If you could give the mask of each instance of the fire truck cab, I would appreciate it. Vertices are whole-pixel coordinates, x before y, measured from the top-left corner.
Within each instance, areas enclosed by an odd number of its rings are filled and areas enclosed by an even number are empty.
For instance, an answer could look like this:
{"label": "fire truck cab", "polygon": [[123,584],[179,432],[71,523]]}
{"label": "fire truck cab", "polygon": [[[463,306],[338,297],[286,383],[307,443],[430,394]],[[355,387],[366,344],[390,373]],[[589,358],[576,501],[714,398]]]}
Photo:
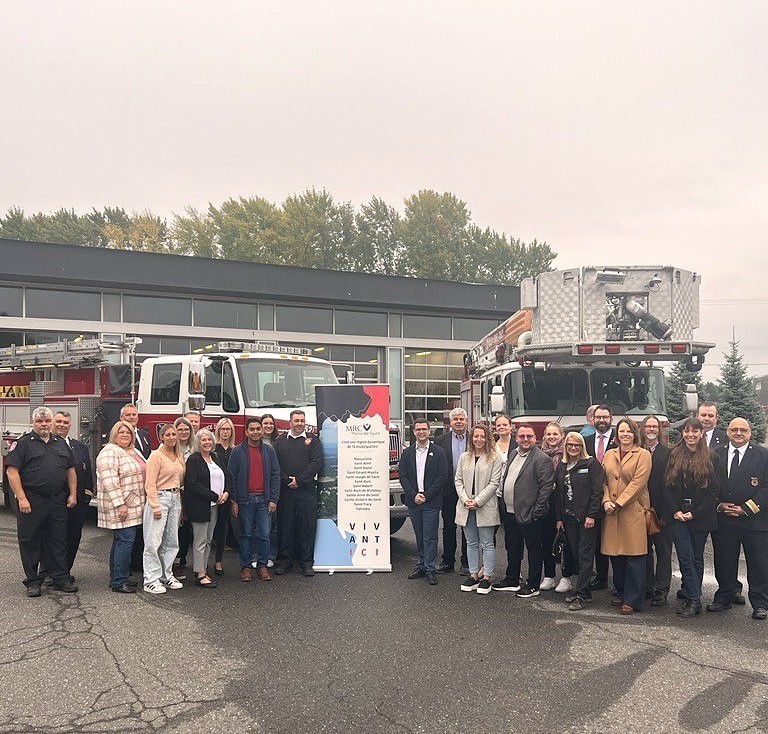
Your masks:
{"label": "fire truck cab", "polygon": [[[524,280],[521,286],[521,310],[489,334],[465,356],[465,375],[461,390],[461,402],[472,422],[492,420],[498,413],[506,413],[516,422],[531,422],[539,433],[549,421],[558,421],[564,427],[583,425],[588,406],[605,402],[616,416],[642,417],[651,413],[666,421],[664,370],[655,363],[685,360],[692,372],[701,368],[705,355],[715,344],[693,341],[693,330],[699,326],[699,274],[668,266],[660,267],[623,266],[619,267],[593,267],[549,272]],[[692,404],[696,395],[687,398]]]}

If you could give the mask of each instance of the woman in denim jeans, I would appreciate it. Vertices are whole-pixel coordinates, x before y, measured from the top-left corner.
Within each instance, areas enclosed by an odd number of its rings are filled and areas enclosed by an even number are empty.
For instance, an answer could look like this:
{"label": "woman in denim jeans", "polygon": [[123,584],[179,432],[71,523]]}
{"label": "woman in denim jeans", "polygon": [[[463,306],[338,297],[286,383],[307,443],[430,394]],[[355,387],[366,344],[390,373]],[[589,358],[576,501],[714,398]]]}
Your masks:
{"label": "woman in denim jeans", "polygon": [[141,523],[145,497],[145,463],[134,453],[134,434],[132,425],[124,421],[118,421],[110,431],[109,442],[101,449],[96,462],[96,469],[98,484],[97,502],[98,514],[98,526],[111,529],[113,533],[113,542],[109,560],[110,574],[109,584],[112,591],[119,593],[135,593],[137,584],[130,579],[130,559],[137,528]]}
{"label": "woman in denim jeans", "polygon": [[146,481],[147,503],[145,508],[143,528],[145,547],[143,559],[144,573],[144,591],[154,594],[164,594],[167,588],[174,589],[182,588],[182,583],[173,576],[172,566],[179,548],[179,520],[181,512],[181,488],[183,484],[185,465],[179,446],[175,427],[171,424],[164,424],[160,430],[160,447],[151,453],[146,466]]}
{"label": "woman in denim jeans", "polygon": [[681,601],[677,612],[687,619],[701,613],[701,592],[704,562],[703,558],[707,535],[718,527],[717,510],[719,483],[719,458],[707,448],[702,425],[697,418],[689,418],[682,424],[682,440],[671,450],[664,476],[664,519],[671,524],[671,532],[682,577],[682,588],[686,598]]}
{"label": "woman in denim jeans", "polygon": [[[456,524],[462,526],[467,542],[467,551],[470,575],[461,583],[461,591],[476,591],[480,594],[490,594],[495,558],[494,533],[500,521],[496,492],[500,482],[503,463],[501,456],[495,449],[493,436],[486,425],[478,424],[473,427],[471,434],[471,444],[461,456],[456,470],[455,483],[458,499],[456,511]],[[479,577],[479,559],[480,545],[483,553],[483,576]]]}

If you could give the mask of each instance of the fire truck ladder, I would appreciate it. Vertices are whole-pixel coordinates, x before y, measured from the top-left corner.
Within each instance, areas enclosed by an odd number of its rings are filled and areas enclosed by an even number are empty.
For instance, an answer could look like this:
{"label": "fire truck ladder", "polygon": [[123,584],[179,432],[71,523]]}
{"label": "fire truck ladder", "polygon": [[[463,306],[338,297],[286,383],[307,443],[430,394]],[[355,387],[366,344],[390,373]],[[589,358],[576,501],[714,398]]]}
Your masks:
{"label": "fire truck ladder", "polygon": [[97,339],[74,341],[65,340],[48,344],[21,346],[14,345],[0,349],[0,371],[22,371],[34,369],[95,366],[109,361],[108,357],[115,355],[119,357],[130,352],[133,347],[132,342],[104,342]]}

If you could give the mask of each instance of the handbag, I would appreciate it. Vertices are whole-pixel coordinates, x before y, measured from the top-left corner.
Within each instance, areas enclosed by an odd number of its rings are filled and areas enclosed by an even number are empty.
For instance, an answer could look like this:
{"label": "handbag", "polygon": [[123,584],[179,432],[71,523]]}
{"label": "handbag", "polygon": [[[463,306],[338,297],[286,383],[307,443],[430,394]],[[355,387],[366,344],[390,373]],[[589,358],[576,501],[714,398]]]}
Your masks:
{"label": "handbag", "polygon": [[648,508],[643,511],[645,511],[645,519],[647,535],[652,536],[658,534],[661,530],[661,524],[654,508]]}

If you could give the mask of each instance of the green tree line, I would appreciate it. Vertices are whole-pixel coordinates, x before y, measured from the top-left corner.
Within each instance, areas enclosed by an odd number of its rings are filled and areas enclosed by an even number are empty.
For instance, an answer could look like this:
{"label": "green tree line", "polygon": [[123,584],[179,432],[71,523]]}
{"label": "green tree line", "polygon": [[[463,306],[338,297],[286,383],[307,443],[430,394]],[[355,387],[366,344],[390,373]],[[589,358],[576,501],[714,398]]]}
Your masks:
{"label": "green tree line", "polygon": [[405,199],[403,213],[376,196],[356,209],[351,203],[336,202],[328,191],[312,189],[288,197],[279,206],[261,197],[230,198],[219,205],[210,204],[205,211],[190,207],[169,221],[148,210],[130,213],[117,206],[82,214],[64,208],[49,214],[28,214],[14,206],[0,220],[0,238],[61,243],[294,266],[492,284],[517,284],[524,278],[550,269],[556,256],[546,242],[520,240],[474,224],[467,204],[451,193],[423,190]]}

